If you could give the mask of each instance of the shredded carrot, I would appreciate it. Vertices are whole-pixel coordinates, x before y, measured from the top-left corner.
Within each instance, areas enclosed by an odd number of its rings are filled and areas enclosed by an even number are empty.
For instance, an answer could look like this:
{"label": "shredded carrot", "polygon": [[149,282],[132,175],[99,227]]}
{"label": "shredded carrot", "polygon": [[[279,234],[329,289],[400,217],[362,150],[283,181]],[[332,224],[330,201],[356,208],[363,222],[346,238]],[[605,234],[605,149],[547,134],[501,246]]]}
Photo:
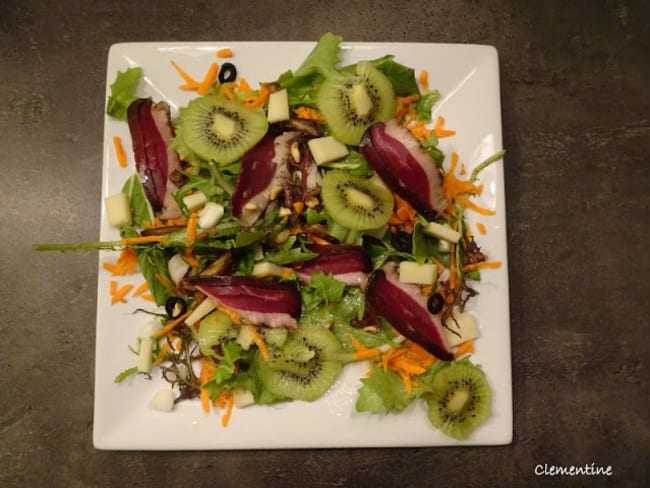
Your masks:
{"label": "shredded carrot", "polygon": [[216,83],[219,67],[217,63],[213,62],[210,66],[203,80],[198,84],[197,89],[198,94],[203,96],[207,95],[210,87]]}
{"label": "shredded carrot", "polygon": [[154,333],[154,337],[161,337],[167,334],[186,319],[191,314],[193,310],[191,310],[173,320],[168,322],[165,326]]}
{"label": "shredded carrot", "polygon": [[490,268],[493,269],[499,268],[503,264],[499,261],[483,261],[481,262],[464,265],[461,270],[464,272],[480,269]]}
{"label": "shredded carrot", "polygon": [[[201,368],[199,380],[200,385],[204,385],[211,380],[215,372],[215,368],[206,357],[202,357],[200,362],[201,364]],[[200,394],[202,406],[203,411],[207,413],[210,409],[210,398],[207,389],[201,387]]]}
{"label": "shredded carrot", "polygon": [[454,354],[455,358],[458,358],[467,354],[471,354],[475,351],[474,346],[474,340],[470,340],[460,344]]}
{"label": "shredded carrot", "polygon": [[252,99],[244,99],[244,102],[248,104],[249,107],[254,108],[260,107],[264,105],[268,99],[270,92],[270,88],[265,84],[261,84],[257,97],[253,97]]}
{"label": "shredded carrot", "polygon": [[117,290],[117,281],[115,280],[110,280],[110,294],[111,296],[115,294]]}
{"label": "shredded carrot", "polygon": [[416,218],[416,212],[406,200],[395,194],[394,196],[395,204],[395,208],[388,221],[389,225],[398,225],[403,226],[406,232],[412,233]]}
{"label": "shredded carrot", "polygon": [[148,294],[144,294],[140,296],[142,297],[141,298],[148,301],[154,302],[155,300],[153,296],[154,295]]}
{"label": "shredded carrot", "polygon": [[495,211],[481,207],[477,205],[462,195],[458,195],[456,198],[456,202],[467,207],[468,208],[481,214],[489,216],[494,215],[497,213]]}
{"label": "shredded carrot", "polygon": [[478,222],[477,221],[476,226],[480,234],[485,235],[487,232],[485,225],[480,222]]}
{"label": "shredded carrot", "polygon": [[252,324],[247,324],[250,333],[255,343],[259,349],[265,362],[270,359],[270,354],[266,345],[263,338]]}
{"label": "shredded carrot", "polygon": [[229,316],[233,323],[238,324],[238,325],[242,323],[242,319],[241,318],[236,312],[229,308],[225,307],[221,305],[217,305],[217,309],[222,312]]}
{"label": "shredded carrot", "polygon": [[296,116],[300,118],[311,120],[320,121],[324,121],[325,119],[323,115],[314,108],[303,106],[299,106],[301,107],[294,108],[293,111]]}
{"label": "shredded carrot", "polygon": [[238,81],[238,89],[243,92],[249,92],[253,91],[252,87],[250,86],[245,78],[241,77],[240,77]]}
{"label": "shredded carrot", "polygon": [[127,158],[122,144],[121,138],[118,136],[113,136],[113,142],[115,151],[119,166],[123,168],[127,168],[128,164]]}
{"label": "shredded carrot", "polygon": [[422,91],[426,92],[429,88],[428,81],[428,70],[424,69],[420,71],[419,80],[419,81]]}
{"label": "shredded carrot", "polygon": [[112,295],[111,301],[111,305],[119,302],[126,303],[126,296],[133,287],[133,284],[126,284],[121,287],[115,291]]}
{"label": "shredded carrot", "polygon": [[230,100],[235,100],[236,96],[232,89],[228,85],[224,84],[223,83],[220,87],[221,92]]}
{"label": "shredded carrot", "polygon": [[353,334],[349,333],[348,334],[348,335],[352,345],[358,353],[366,352],[370,349],[366,346],[356,338]]}
{"label": "shredded carrot", "polygon": [[199,86],[199,82],[195,80],[188,74],[176,63],[172,59],[171,63],[176,70],[184,80],[186,82],[184,85],[180,85],[179,88],[185,90],[196,90]]}
{"label": "shredded carrot", "polygon": [[233,56],[233,52],[232,52],[231,48],[224,48],[217,51],[216,52],[216,56],[219,58],[229,58]]}
{"label": "shredded carrot", "polygon": [[190,266],[193,270],[197,270],[199,267],[199,263],[194,254],[192,250],[192,249],[187,248],[184,253],[184,257]]}
{"label": "shredded carrot", "polygon": [[231,417],[234,405],[234,395],[233,393],[229,393],[228,395],[227,393],[227,399],[226,410],[224,414],[221,419],[221,423],[223,427],[227,427]]}
{"label": "shredded carrot", "polygon": [[357,360],[368,359],[378,356],[381,354],[381,350],[377,348],[370,348],[372,349],[367,349],[363,351],[359,351],[353,354],[353,358]]}
{"label": "shredded carrot", "polygon": [[218,408],[222,408],[226,406],[227,396],[226,398],[226,394],[223,390],[219,395],[213,402],[213,406],[214,406]]}
{"label": "shredded carrot", "polygon": [[447,130],[443,129],[443,126],[445,121],[444,117],[440,116],[439,116],[436,121],[436,122],[434,126],[434,131],[437,137],[441,138],[455,135],[456,132],[452,130]]}
{"label": "shredded carrot", "polygon": [[187,231],[185,243],[186,248],[190,249],[194,246],[196,239],[196,235],[198,224],[198,214],[195,210],[191,214],[187,224]]}
{"label": "shredded carrot", "polygon": [[133,295],[133,296],[137,296],[142,294],[146,291],[148,290],[148,284],[146,281],[144,282],[134,290]]}
{"label": "shredded carrot", "polygon": [[127,238],[123,238],[119,241],[121,245],[132,245],[152,243],[160,243],[164,242],[167,238],[167,236],[157,236],[153,235],[151,236],[143,236]]}
{"label": "shredded carrot", "polygon": [[110,272],[114,276],[132,274],[136,272],[137,264],[137,256],[133,249],[128,248],[121,251],[116,263],[103,263],[103,268]]}

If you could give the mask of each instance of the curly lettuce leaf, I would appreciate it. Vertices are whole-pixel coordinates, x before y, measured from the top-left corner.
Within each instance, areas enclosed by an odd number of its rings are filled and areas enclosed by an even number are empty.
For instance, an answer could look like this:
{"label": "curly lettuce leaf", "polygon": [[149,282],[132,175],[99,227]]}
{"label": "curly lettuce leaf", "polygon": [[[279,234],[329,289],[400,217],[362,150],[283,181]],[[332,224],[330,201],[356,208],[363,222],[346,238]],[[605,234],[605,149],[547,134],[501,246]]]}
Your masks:
{"label": "curly lettuce leaf", "polygon": [[123,72],[118,71],[115,82],[110,85],[111,94],[108,99],[106,111],[107,115],[122,120],[126,120],[128,106],[139,97],[135,94],[142,77],[142,68],[137,67],[135,68],[128,68]]}
{"label": "curly lettuce leaf", "polygon": [[399,412],[407,408],[416,397],[413,393],[409,394],[399,375],[390,370],[384,371],[383,368],[373,364],[372,369],[372,373],[370,377],[361,379],[363,385],[359,390],[359,395],[355,407],[358,412],[370,412],[376,414],[382,412],[388,413],[394,410]]}
{"label": "curly lettuce leaf", "polygon": [[290,106],[302,105],[315,105],[316,93],[313,86],[320,83],[325,78],[335,71],[339,62],[340,46],[343,38],[328,32],[322,36],[300,66],[294,71],[289,70],[280,75],[276,83],[287,89]]}

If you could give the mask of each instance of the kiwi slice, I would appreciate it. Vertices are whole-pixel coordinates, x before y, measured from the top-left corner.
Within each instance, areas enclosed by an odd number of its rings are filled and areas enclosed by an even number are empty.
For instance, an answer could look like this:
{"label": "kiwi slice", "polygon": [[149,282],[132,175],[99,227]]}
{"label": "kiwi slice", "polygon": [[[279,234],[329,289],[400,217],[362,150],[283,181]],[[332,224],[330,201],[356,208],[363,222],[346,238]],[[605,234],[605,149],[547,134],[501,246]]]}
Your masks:
{"label": "kiwi slice", "polygon": [[328,353],[337,353],[342,351],[341,346],[338,340],[331,331],[321,328],[311,328],[303,330],[299,330],[289,338],[281,350],[273,351],[271,359],[265,362],[260,352],[256,353],[255,362],[263,387],[275,395],[297,400],[310,401],[316,400],[326,392],[338,376],[343,365],[339,362],[326,359]]}
{"label": "kiwi slice", "polygon": [[394,90],[389,79],[368,61],[357,62],[356,75],[347,75],[335,74],[327,78],[322,84],[318,93],[317,105],[323,116],[332,135],[342,143],[350,145],[358,145],[365,130],[374,123],[387,121],[394,116],[396,107]]}
{"label": "kiwi slice", "polygon": [[181,113],[180,132],[187,147],[203,159],[215,161],[219,164],[224,165],[237,161],[267,133],[268,125],[264,111],[260,109],[251,109],[236,101],[229,100],[223,97],[210,95],[193,99]]}
{"label": "kiwi slice", "polygon": [[484,374],[480,368],[469,363],[454,363],[438,372],[434,377],[432,383],[432,393],[427,397],[428,407],[428,416],[433,425],[440,429],[445,434],[457,439],[465,439],[491,415],[491,391]]}
{"label": "kiwi slice", "polygon": [[326,210],[333,220],[340,225],[353,230],[366,230],[379,228],[387,222],[393,209],[394,201],[392,193],[376,175],[370,178],[355,176],[344,170],[331,170],[325,174],[322,180],[321,197]]}

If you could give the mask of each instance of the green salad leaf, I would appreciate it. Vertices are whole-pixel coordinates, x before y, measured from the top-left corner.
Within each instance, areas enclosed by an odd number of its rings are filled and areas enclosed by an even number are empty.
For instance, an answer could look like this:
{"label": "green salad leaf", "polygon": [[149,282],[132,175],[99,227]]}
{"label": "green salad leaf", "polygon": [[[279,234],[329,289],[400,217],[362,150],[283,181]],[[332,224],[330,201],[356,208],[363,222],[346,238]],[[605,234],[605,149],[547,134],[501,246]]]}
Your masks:
{"label": "green salad leaf", "polygon": [[126,120],[128,106],[139,97],[135,94],[142,77],[142,68],[136,67],[134,68],[128,68],[123,72],[118,71],[116,79],[114,83],[110,85],[111,94],[108,99],[106,111],[107,115],[122,120]]}

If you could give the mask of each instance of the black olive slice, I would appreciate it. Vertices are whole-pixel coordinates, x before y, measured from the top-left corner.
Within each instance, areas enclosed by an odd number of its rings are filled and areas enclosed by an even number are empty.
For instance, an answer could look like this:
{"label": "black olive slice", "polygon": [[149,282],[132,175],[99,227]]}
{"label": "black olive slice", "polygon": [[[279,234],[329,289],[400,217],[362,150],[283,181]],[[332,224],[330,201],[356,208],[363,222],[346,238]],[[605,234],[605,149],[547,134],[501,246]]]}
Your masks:
{"label": "black olive slice", "polygon": [[236,66],[231,63],[224,63],[221,67],[218,75],[218,79],[220,83],[234,82],[237,76],[237,71]]}
{"label": "black olive slice", "polygon": [[445,303],[444,299],[440,293],[435,293],[428,298],[427,303],[427,307],[430,313],[435,315],[440,313]]}
{"label": "black olive slice", "polygon": [[165,304],[165,308],[166,312],[171,319],[174,319],[179,317],[186,312],[187,308],[187,304],[182,298],[176,297],[170,297]]}

